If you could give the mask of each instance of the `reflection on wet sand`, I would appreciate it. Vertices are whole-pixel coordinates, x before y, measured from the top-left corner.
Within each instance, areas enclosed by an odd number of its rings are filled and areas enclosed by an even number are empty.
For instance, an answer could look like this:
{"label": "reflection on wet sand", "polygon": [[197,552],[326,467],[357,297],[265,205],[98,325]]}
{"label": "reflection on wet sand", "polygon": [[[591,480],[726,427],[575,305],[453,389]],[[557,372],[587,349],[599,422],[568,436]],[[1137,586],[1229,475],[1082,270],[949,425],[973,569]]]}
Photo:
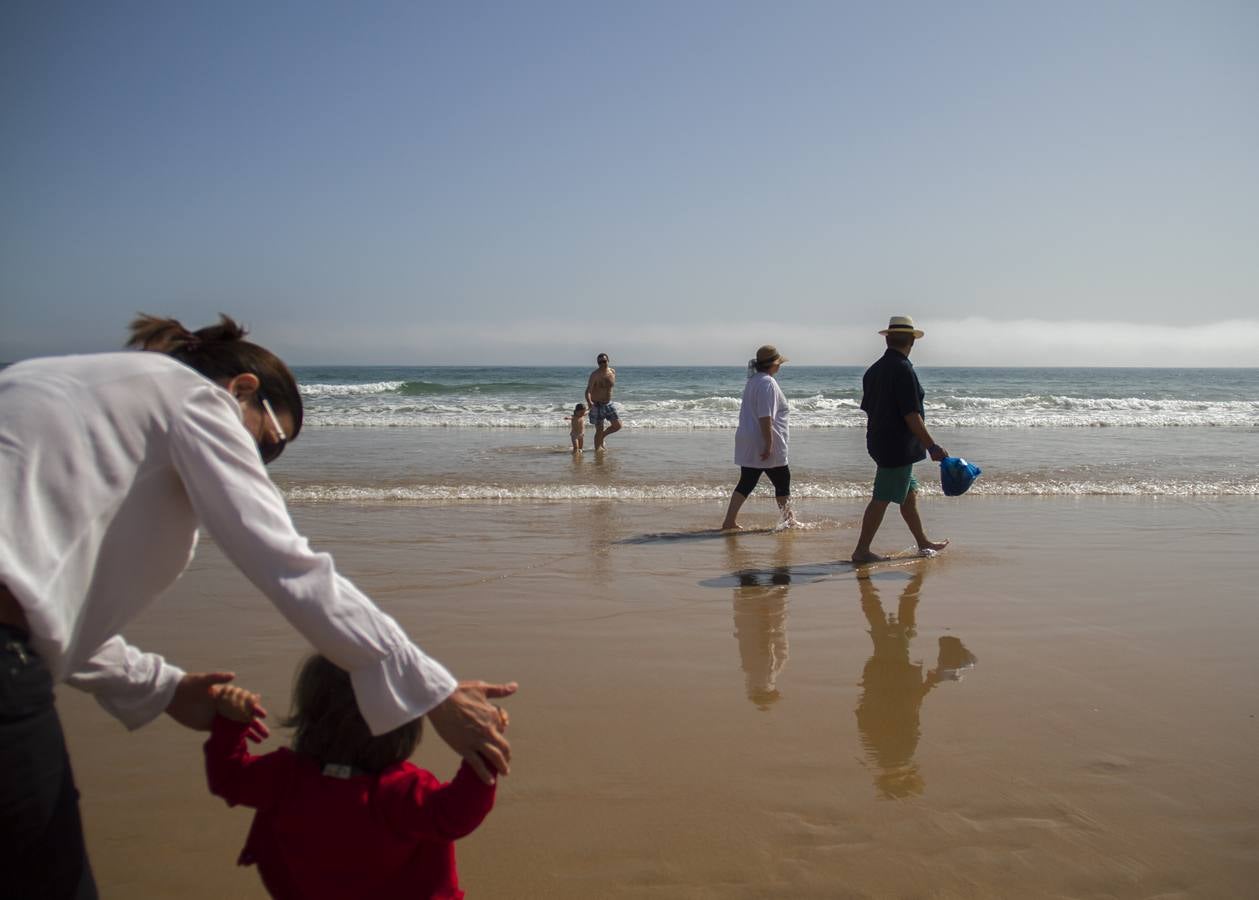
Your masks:
{"label": "reflection on wet sand", "polygon": [[923,793],[925,782],[914,758],[920,737],[920,711],[925,696],[943,680],[960,680],[962,671],[974,665],[976,659],[955,636],[940,637],[937,666],[923,675],[923,662],[911,662],[910,645],[916,634],[916,613],[926,566],[914,572],[901,592],[895,614],[886,615],[874,580],[867,575],[857,579],[863,610],[870,627],[873,651],[863,670],[860,693],[856,709],[857,724],[867,759],[873,768],[875,787],[883,799],[899,799]]}
{"label": "reflection on wet sand", "polygon": [[586,561],[591,578],[599,591],[612,577],[609,547],[620,537],[619,529],[622,525],[616,514],[616,505],[613,501],[603,500],[575,508],[578,527],[585,535],[588,541]]}
{"label": "reflection on wet sand", "polygon": [[738,539],[732,536],[726,541],[730,566],[736,578],[733,594],[734,634],[738,644],[741,667],[745,676],[745,689],[748,700],[761,710],[768,710],[780,697],[777,685],[777,678],[788,658],[788,645],[786,628],[787,610],[787,594],[791,579],[789,567],[785,564],[788,542],[781,542],[776,551],[779,565],[769,571],[780,573],[781,577],[765,578],[765,572],[750,569],[752,557],[746,550],[740,550]]}
{"label": "reflection on wet sand", "polygon": [[583,452],[575,453],[569,451],[571,458],[570,472],[573,486],[600,488],[613,488],[622,482],[620,475],[621,463],[615,454],[610,454],[605,450],[595,451],[588,446]]}

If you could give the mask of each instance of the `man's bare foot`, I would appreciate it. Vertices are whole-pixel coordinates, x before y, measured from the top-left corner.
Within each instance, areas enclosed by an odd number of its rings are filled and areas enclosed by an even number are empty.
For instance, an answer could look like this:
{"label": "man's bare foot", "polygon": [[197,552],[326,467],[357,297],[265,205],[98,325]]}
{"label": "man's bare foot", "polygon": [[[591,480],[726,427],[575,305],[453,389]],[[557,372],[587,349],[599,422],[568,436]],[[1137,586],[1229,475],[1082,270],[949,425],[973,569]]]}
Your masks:
{"label": "man's bare foot", "polygon": [[723,522],[719,529],[721,532],[734,532],[743,530],[741,526],[736,523],[730,522]]}
{"label": "man's bare foot", "polygon": [[936,552],[944,549],[949,544],[949,540],[947,539],[937,542],[928,541],[928,542],[919,544],[920,551],[926,551],[928,550]]}
{"label": "man's bare foot", "polygon": [[852,564],[861,564],[874,562],[885,561],[887,557],[868,551],[862,552],[854,552],[851,558]]}

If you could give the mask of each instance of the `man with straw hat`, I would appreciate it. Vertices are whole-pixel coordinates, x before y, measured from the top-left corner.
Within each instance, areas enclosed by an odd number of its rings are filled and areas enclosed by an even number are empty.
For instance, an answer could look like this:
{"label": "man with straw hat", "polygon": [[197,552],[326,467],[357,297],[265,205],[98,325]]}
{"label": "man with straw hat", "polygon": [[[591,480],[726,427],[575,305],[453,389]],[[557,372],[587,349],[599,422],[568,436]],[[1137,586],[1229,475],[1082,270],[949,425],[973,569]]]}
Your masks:
{"label": "man with straw hat", "polygon": [[864,373],[862,407],[867,414],[867,450],[877,465],[872,498],[864,513],[859,541],[851,557],[854,564],[877,561],[885,558],[870,550],[889,503],[896,503],[920,550],[938,551],[949,541],[932,541],[927,537],[917,510],[917,483],[912,473],[913,465],[928,455],[937,462],[949,454],[931,438],[924,421],[924,393],[909,357],[915,340],[924,336],[909,316],[892,316],[887,328],[878,332],[885,336],[887,348],[883,356]]}

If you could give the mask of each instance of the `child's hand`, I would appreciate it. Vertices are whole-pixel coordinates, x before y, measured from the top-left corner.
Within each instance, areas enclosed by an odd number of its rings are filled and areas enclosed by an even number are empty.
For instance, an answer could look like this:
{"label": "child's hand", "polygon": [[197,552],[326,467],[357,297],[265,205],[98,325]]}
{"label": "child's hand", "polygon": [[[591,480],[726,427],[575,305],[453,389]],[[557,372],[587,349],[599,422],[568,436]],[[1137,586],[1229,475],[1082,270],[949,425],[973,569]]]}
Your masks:
{"label": "child's hand", "polygon": [[260,742],[269,736],[269,728],[260,720],[268,716],[266,711],[260,704],[260,695],[232,684],[221,684],[210,688],[216,714],[231,720],[250,724],[245,737],[255,742]]}

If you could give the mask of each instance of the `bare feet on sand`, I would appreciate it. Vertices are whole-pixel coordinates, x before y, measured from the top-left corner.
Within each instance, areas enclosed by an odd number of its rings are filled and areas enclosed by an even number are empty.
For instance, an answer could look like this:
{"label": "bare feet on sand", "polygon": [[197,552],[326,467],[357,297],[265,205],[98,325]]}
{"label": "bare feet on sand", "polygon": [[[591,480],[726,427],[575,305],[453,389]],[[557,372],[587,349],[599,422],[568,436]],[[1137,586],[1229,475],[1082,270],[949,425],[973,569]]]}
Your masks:
{"label": "bare feet on sand", "polygon": [[929,541],[919,544],[919,549],[922,551],[935,551],[937,552],[944,549],[949,543],[949,539],[944,539],[946,540],[935,542]]}
{"label": "bare feet on sand", "polygon": [[743,531],[742,527],[736,523],[723,522],[718,531],[727,532],[732,532]]}
{"label": "bare feet on sand", "polygon": [[885,561],[887,557],[868,551],[859,553],[854,552],[851,558],[852,564],[862,564],[874,562]]}

